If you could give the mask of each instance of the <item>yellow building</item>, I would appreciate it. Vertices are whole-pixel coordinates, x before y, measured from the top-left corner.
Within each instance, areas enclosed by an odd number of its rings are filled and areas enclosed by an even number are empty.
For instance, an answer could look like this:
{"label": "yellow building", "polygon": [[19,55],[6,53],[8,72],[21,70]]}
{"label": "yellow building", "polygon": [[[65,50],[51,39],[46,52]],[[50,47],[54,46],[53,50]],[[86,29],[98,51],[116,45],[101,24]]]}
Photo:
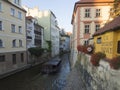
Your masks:
{"label": "yellow building", "polygon": [[26,34],[25,19],[26,11],[22,8],[21,4],[21,0],[0,0],[0,75],[7,72],[19,69],[25,66],[26,66],[27,62],[26,55]]}
{"label": "yellow building", "polygon": [[116,18],[112,21],[106,24],[106,25],[96,32],[95,33],[93,36],[94,36],[94,42],[95,48],[95,52],[104,52],[106,54],[107,58],[112,58],[117,56],[120,55],[120,16]]}

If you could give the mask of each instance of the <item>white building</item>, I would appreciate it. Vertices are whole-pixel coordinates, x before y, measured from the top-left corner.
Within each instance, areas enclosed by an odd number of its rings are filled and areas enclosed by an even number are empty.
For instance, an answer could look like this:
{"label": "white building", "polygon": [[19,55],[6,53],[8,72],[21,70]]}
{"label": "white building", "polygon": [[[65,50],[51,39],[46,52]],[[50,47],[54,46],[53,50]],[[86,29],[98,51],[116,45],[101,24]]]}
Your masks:
{"label": "white building", "polygon": [[51,42],[51,55],[54,56],[59,54],[59,29],[56,18],[55,14],[51,11],[49,10],[40,11],[38,7],[33,8],[29,8],[25,6],[24,7],[27,12],[27,15],[31,16],[37,19],[38,20],[38,24],[39,24],[44,27],[44,43],[43,48],[48,48],[49,47],[47,42],[46,44],[47,41]]}

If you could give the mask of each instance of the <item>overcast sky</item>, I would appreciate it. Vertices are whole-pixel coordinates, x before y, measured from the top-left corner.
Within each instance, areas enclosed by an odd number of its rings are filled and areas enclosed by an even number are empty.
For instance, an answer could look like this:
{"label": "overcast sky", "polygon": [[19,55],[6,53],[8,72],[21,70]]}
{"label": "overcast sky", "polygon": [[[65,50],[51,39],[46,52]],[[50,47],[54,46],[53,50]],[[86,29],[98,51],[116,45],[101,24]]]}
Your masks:
{"label": "overcast sky", "polygon": [[54,13],[57,18],[58,22],[58,25],[61,27],[59,28],[64,28],[66,32],[67,31],[71,31],[72,33],[72,28],[71,21],[73,10],[75,2],[79,1],[77,0],[22,0],[22,5],[25,5],[32,8],[33,7],[38,6],[40,10],[50,10]]}

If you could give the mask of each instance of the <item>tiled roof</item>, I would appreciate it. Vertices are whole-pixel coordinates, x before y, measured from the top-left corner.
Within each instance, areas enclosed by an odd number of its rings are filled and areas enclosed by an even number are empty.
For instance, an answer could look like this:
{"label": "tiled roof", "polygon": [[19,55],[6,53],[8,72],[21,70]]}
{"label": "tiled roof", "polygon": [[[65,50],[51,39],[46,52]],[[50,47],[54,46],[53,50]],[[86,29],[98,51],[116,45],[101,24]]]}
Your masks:
{"label": "tiled roof", "polygon": [[80,2],[110,2],[115,0],[80,0]]}
{"label": "tiled roof", "polygon": [[33,19],[33,17],[32,16],[28,16],[25,18],[29,19]]}
{"label": "tiled roof", "polygon": [[96,32],[95,32],[93,36],[99,35],[104,33],[110,31],[118,30],[120,27],[120,16],[116,17],[115,19],[108,23],[106,25]]}

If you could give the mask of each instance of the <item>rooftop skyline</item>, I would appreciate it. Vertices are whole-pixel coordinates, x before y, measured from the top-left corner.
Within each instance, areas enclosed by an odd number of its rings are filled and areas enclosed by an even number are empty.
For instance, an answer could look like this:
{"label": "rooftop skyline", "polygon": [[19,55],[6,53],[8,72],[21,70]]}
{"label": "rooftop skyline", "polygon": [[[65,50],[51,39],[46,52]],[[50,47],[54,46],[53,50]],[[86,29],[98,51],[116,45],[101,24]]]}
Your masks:
{"label": "rooftop skyline", "polygon": [[38,6],[40,10],[50,10],[54,13],[57,18],[59,27],[62,28],[66,29],[64,30],[68,32],[70,32],[68,31],[72,32],[72,27],[71,23],[72,15],[74,7],[75,2],[79,0],[63,0],[65,1],[61,0],[63,1],[59,0],[61,1],[54,0],[50,1],[48,0],[41,1],[37,0],[33,1],[35,0],[22,0],[22,5],[28,6],[28,7],[32,8],[37,6],[37,8]]}

